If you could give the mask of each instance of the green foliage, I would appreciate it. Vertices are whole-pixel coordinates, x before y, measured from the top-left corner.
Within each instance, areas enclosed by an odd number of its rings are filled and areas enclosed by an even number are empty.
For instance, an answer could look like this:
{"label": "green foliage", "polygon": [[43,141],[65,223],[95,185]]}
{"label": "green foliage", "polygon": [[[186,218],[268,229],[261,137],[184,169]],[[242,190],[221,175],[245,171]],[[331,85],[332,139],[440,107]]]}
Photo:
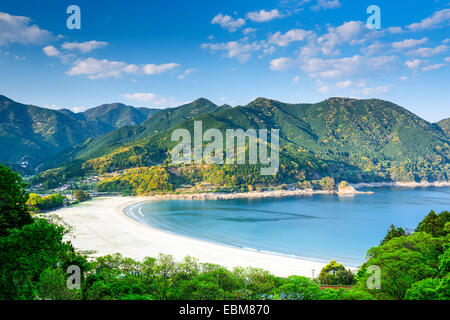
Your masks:
{"label": "green foliage", "polygon": [[28,194],[25,190],[26,185],[22,181],[21,177],[10,169],[0,164],[0,236],[5,236],[10,228],[19,228],[32,222],[32,219],[28,211],[26,203],[28,198]]}
{"label": "green foliage", "polygon": [[445,133],[450,137],[450,118],[446,118],[438,122],[437,124],[444,132]]}
{"label": "green foliage", "polygon": [[[450,152],[449,139],[438,126],[428,123],[403,108],[389,102],[375,99],[365,100],[334,98],[315,104],[287,104],[263,98],[259,98],[247,105],[233,108],[219,107],[203,98],[175,109],[161,110],[140,126],[121,128],[73,149],[60,157],[61,161],[46,167],[60,167],[61,172],[70,171],[65,168],[72,161],[80,161],[84,171],[102,173],[138,167],[150,167],[170,162],[169,151],[176,144],[170,140],[172,131],[178,128],[185,128],[192,132],[194,121],[202,121],[203,129],[216,128],[223,132],[229,128],[257,129],[264,128],[280,128],[280,172],[274,177],[258,177],[259,166],[242,166],[238,169],[233,166],[220,166],[218,176],[207,174],[196,177],[217,186],[236,184],[240,187],[255,184],[268,185],[320,179],[328,176],[338,181],[345,180],[349,182],[447,180],[450,174],[449,157]],[[321,183],[324,190],[333,190],[335,185],[329,178]],[[36,181],[47,182],[51,176],[43,173]]]}
{"label": "green foliage", "polygon": [[405,297],[406,300],[439,300],[443,299],[446,300],[450,298],[450,278],[443,279],[435,278],[428,278],[417,282],[412,285],[412,287],[407,290]]}
{"label": "green foliage", "polygon": [[98,186],[98,191],[116,191],[126,193],[133,193],[139,195],[144,195],[154,191],[169,191],[173,190],[173,186],[170,182],[170,175],[164,167],[158,166],[160,167],[153,167],[147,168],[147,167],[131,169],[123,175],[119,175],[101,182]]}
{"label": "green foliage", "polygon": [[318,300],[320,297],[320,287],[308,278],[299,276],[289,276],[285,284],[274,290],[277,297],[284,300]]}
{"label": "green foliage", "polygon": [[335,188],[335,182],[333,178],[328,177],[324,177],[319,181],[320,187],[321,185],[322,190],[329,191],[333,191]]}
{"label": "green foliage", "polygon": [[94,138],[126,125],[137,125],[141,123],[158,110],[143,108],[136,108],[119,104],[104,105],[76,114],[68,110],[54,110],[18,103],[0,95],[0,108],[2,120],[0,124],[0,147],[2,151],[0,155],[0,161],[5,162],[18,163],[26,159],[32,169],[41,164],[41,162],[60,151],[83,142],[87,139]]}
{"label": "green foliage", "polygon": [[75,190],[73,193],[75,199],[80,202],[83,202],[90,199],[90,197],[85,191],[81,190]]}
{"label": "green foliage", "polygon": [[336,288],[329,288],[323,289],[320,293],[320,300],[376,300],[372,295],[365,291],[360,290],[356,288],[348,289],[340,288],[334,289]]}
{"label": "green foliage", "polygon": [[[443,252],[443,245],[447,240],[442,237],[434,237],[429,234],[421,232],[416,232],[410,235],[395,237],[389,240],[385,243],[370,249],[367,254],[368,258],[367,262],[363,265],[358,273],[358,284],[361,290],[369,291],[373,295],[378,298],[387,299],[403,299],[407,291],[415,283],[428,278],[432,278],[438,276],[439,257]],[[368,266],[378,266],[381,271],[381,289],[373,289],[369,290],[366,286],[367,280],[372,275],[367,272]]]}
{"label": "green foliage", "polygon": [[446,235],[449,232],[445,228],[446,223],[450,222],[450,212],[444,211],[437,215],[434,211],[432,211],[421,221],[416,229],[417,232],[425,232],[437,237]]}
{"label": "green foliage", "polygon": [[333,260],[322,269],[319,275],[319,280],[320,284],[325,285],[353,285],[355,282],[354,276],[351,270],[346,270],[342,264],[338,264],[335,260]]}
{"label": "green foliage", "polygon": [[31,193],[28,199],[27,204],[30,209],[30,210],[35,211],[47,210],[57,208],[62,206],[67,199],[67,198],[59,194],[55,194],[43,197],[37,194]]}
{"label": "green foliage", "polygon": [[67,274],[60,268],[55,268],[49,267],[41,273],[37,287],[37,295],[40,299],[51,300],[81,300],[81,291],[76,289],[69,289],[67,286]]}
{"label": "green foliage", "polygon": [[397,228],[393,225],[391,225],[385,237],[380,243],[380,244],[384,244],[388,242],[390,240],[394,238],[399,237],[405,236],[407,235],[405,230],[399,227],[400,228]]}
{"label": "green foliage", "polygon": [[[62,241],[64,233],[64,229],[50,223],[45,220],[40,219],[33,223],[25,225],[20,229],[12,229],[9,235],[0,238],[0,261],[2,261],[0,268],[0,299],[34,299],[38,293],[39,283],[42,273],[49,268],[53,268],[58,264],[63,268],[73,264],[77,264],[83,269],[86,264],[85,259],[75,253],[71,245]],[[48,277],[41,280],[48,283]]]}

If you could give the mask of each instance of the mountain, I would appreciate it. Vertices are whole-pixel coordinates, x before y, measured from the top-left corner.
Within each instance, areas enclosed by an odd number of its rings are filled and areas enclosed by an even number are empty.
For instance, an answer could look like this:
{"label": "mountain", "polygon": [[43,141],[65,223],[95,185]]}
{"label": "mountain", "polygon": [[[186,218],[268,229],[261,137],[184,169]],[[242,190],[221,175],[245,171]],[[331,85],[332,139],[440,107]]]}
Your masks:
{"label": "mountain", "polygon": [[135,126],[140,124],[159,111],[158,109],[141,108],[137,108],[130,106],[128,106],[118,103],[106,104],[90,109],[89,109],[82,113],[84,120],[104,127],[105,133],[124,126]]}
{"label": "mountain", "polygon": [[206,99],[201,98],[179,107],[160,110],[155,113],[139,126],[125,126],[117,130],[112,131],[95,139],[91,139],[83,144],[70,149],[64,150],[47,161],[43,164],[42,169],[47,169],[61,165],[75,159],[87,159],[100,156],[109,152],[112,152],[115,148],[144,139],[165,131],[199,115],[207,113],[212,114],[224,110],[229,110],[231,106],[218,106]]}
{"label": "mountain", "polygon": [[[170,139],[172,131],[177,128],[186,128],[192,132],[194,121],[199,120],[203,121],[203,129],[216,128],[223,132],[228,128],[253,128],[280,129],[281,150],[280,154],[281,170],[272,182],[285,183],[303,179],[314,179],[327,175],[352,182],[369,181],[397,181],[448,180],[450,176],[450,139],[437,126],[422,119],[406,109],[388,101],[373,99],[363,100],[343,98],[331,98],[321,102],[312,104],[289,104],[263,98],[259,98],[244,106],[217,106],[205,99],[201,99],[175,109],[162,110],[139,126],[121,128],[62,154],[51,168],[61,167],[52,176],[59,175],[68,165],[79,174],[95,171],[101,173],[136,167],[162,164],[170,157],[168,152],[175,144]],[[243,181],[257,183],[249,167],[235,168],[223,166],[226,174],[236,176]],[[72,175],[68,171],[66,176]]]}
{"label": "mountain", "polygon": [[450,136],[450,118],[447,118],[442,120],[438,122],[437,121],[437,125],[445,132],[447,136]]}
{"label": "mountain", "polygon": [[1,151],[0,156],[0,162],[16,165],[23,162],[23,166],[34,167],[47,158],[61,150],[81,143],[87,139],[100,136],[106,133],[126,125],[138,125],[159,110],[154,109],[136,108],[119,104],[109,104],[90,109],[82,113],[74,113],[68,109],[54,110],[18,103],[0,94],[0,147]]}

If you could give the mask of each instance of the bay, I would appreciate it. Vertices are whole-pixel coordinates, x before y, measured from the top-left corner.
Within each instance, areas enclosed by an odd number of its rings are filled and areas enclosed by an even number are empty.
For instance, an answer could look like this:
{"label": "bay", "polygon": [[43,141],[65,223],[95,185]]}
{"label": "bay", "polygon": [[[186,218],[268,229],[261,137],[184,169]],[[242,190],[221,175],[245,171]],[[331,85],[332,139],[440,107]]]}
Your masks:
{"label": "bay", "polygon": [[269,252],[324,262],[334,259],[350,267],[356,267],[365,261],[365,256],[368,249],[379,244],[391,224],[411,230],[432,210],[439,212],[450,209],[450,187],[411,188],[391,187],[389,188],[369,188],[364,190],[374,191],[374,194],[360,194],[352,196],[325,195],[321,194],[283,198],[216,200],[173,200],[146,202],[132,208],[126,213],[131,217],[149,226],[173,233],[207,241],[254,250]]}

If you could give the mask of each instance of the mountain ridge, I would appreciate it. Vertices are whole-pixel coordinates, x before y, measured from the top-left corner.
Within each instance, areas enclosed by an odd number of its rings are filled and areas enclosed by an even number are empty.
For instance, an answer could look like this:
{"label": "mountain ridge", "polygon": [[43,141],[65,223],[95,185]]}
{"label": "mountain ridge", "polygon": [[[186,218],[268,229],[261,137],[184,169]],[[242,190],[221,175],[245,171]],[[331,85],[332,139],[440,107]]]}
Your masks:
{"label": "mountain ridge", "polygon": [[136,108],[117,103],[104,105],[92,108],[80,113],[75,113],[67,109],[54,110],[17,102],[3,95],[0,95],[0,148],[4,151],[0,152],[0,161],[10,164],[17,164],[23,162],[35,166],[56,152],[81,143],[87,139],[103,135],[125,125],[138,125],[160,110]]}
{"label": "mountain ridge", "polygon": [[70,158],[64,159],[63,154],[51,167],[63,166],[71,161],[75,161],[86,170],[101,172],[110,172],[134,167],[158,165],[168,160],[168,151],[175,145],[170,140],[170,133],[177,128],[186,128],[192,132],[194,120],[203,120],[203,130],[210,128],[219,128],[222,132],[227,128],[280,128],[281,153],[287,173],[280,181],[292,181],[306,172],[312,177],[321,176],[325,170],[328,175],[353,182],[371,181],[397,181],[448,180],[450,175],[449,154],[449,139],[439,128],[402,107],[391,102],[379,99],[358,99],[334,97],[317,103],[289,104],[270,99],[258,98],[244,106],[220,107],[207,100],[200,100],[172,109],[162,110],[139,126],[121,128],[91,141],[77,150],[72,152]]}

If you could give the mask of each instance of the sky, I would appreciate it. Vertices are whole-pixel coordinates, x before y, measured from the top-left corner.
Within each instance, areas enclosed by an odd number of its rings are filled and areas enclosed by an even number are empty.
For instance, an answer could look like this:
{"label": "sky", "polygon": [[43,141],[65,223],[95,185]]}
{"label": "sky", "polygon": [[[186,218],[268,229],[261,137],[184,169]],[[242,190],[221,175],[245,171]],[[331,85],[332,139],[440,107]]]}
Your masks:
{"label": "sky", "polygon": [[[315,103],[331,97],[380,98],[399,104],[429,121],[434,122],[450,116],[450,0],[397,1],[387,0],[309,0],[207,1],[75,0],[2,0],[0,4],[0,93],[19,102],[55,109],[67,108],[78,112],[106,103],[118,102],[139,107],[165,108],[178,106],[204,96],[216,104],[245,105],[260,96],[290,103]],[[66,12],[70,4],[80,7],[80,29],[69,29],[66,22],[71,15]],[[380,8],[380,29],[374,29],[366,23],[372,13],[366,13],[371,4]]]}

